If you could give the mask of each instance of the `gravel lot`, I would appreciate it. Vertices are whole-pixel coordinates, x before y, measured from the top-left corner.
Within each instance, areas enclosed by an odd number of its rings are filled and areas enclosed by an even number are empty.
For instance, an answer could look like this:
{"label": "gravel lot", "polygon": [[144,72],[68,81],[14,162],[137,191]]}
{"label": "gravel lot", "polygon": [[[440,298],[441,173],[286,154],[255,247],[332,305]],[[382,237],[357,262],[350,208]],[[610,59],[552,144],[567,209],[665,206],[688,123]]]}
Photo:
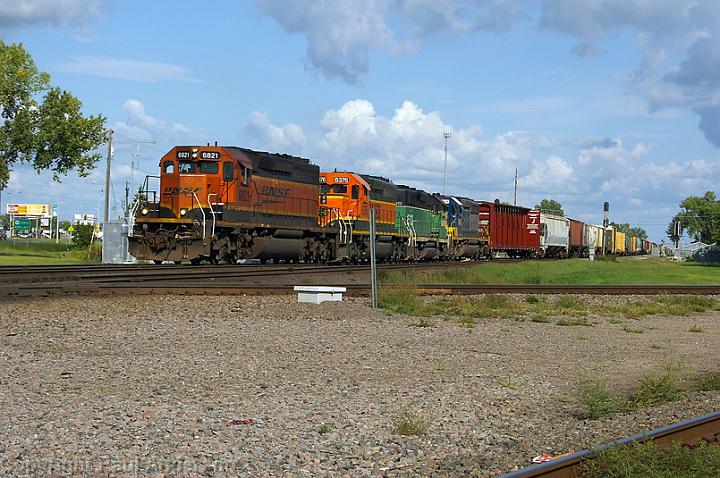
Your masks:
{"label": "gravel lot", "polygon": [[[0,476],[486,476],[528,465],[535,454],[568,452],[718,409],[719,392],[690,393],[683,401],[590,421],[578,420],[572,398],[580,380],[595,376],[607,377],[615,386],[628,389],[643,375],[669,362],[680,362],[689,370],[720,370],[720,312],[688,318],[647,318],[630,323],[645,333],[626,333],[622,325],[595,318],[592,328],[505,320],[483,320],[472,330],[435,318],[433,327],[414,327],[415,319],[372,311],[362,299],[319,305],[296,304],[293,297],[142,297],[52,299],[3,303],[0,312]],[[405,411],[430,419],[427,435],[406,438],[395,433],[394,420]],[[688,331],[693,324],[705,329],[701,334]]]}

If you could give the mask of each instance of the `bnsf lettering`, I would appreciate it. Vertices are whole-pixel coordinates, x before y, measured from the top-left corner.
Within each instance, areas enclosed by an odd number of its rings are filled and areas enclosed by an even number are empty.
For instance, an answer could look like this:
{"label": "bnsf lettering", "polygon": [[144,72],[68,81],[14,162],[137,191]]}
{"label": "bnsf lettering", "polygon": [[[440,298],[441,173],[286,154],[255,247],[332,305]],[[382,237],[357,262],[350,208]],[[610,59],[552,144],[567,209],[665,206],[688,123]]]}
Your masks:
{"label": "bnsf lettering", "polygon": [[166,193],[176,194],[181,193],[188,193],[186,194],[196,193],[200,191],[200,188],[193,188],[187,187],[183,188],[173,187],[166,187],[164,191]]}
{"label": "bnsf lettering", "polygon": [[280,197],[289,197],[290,193],[290,189],[286,188],[275,187],[267,186],[263,186],[260,191],[260,194],[264,195]]}

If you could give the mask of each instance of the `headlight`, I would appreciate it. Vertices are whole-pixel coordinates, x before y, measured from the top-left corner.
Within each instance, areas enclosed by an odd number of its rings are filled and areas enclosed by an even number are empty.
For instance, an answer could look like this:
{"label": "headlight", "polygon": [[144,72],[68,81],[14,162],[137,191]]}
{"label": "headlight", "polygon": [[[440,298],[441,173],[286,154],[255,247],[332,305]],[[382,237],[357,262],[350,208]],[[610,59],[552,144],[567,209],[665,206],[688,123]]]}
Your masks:
{"label": "headlight", "polygon": [[149,211],[148,210],[147,208],[143,208],[142,210],[141,208],[141,214],[143,215],[147,215]]}
{"label": "headlight", "polygon": [[183,207],[180,211],[180,215],[183,216],[185,216],[187,212],[188,211],[184,208]]}

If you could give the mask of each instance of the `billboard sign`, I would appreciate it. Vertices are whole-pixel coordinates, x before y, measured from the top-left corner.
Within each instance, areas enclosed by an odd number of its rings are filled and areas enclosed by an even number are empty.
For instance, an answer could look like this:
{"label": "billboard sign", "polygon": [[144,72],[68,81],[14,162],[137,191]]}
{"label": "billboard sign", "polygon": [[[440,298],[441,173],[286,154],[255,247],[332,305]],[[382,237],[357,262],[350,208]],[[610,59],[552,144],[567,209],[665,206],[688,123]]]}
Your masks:
{"label": "billboard sign", "polygon": [[7,214],[12,215],[21,215],[36,216],[49,217],[51,212],[50,204],[15,204],[7,203],[6,208]]}

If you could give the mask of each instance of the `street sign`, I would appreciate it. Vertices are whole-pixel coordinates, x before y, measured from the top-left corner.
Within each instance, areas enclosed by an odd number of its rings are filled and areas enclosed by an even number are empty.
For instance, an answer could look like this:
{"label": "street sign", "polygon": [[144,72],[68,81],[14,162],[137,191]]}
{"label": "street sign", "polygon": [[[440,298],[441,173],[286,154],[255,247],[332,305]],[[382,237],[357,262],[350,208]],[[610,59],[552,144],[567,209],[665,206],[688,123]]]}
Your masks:
{"label": "street sign", "polygon": [[31,230],[31,219],[21,218],[14,218],[14,228],[16,231],[21,230]]}

